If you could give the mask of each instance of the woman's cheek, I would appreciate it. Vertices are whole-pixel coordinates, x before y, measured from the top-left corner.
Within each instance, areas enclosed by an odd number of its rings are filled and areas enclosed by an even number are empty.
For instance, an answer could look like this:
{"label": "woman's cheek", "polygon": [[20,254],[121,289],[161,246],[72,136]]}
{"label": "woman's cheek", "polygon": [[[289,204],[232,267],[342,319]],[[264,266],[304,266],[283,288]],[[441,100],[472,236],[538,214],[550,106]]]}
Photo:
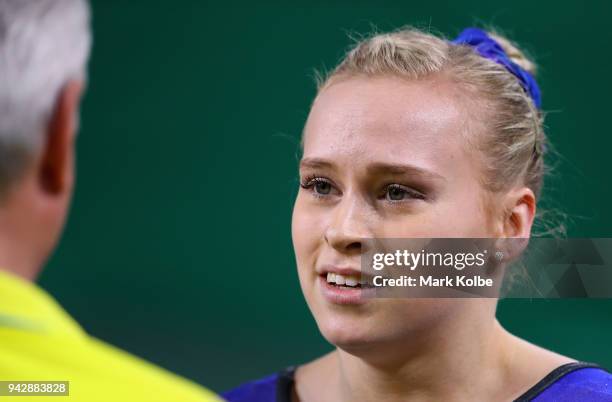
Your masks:
{"label": "woman's cheek", "polygon": [[304,199],[305,195],[299,195],[294,208],[292,220],[292,237],[298,265],[298,269],[314,269],[314,267],[308,267],[316,258],[316,252],[320,244],[324,237],[324,221],[318,208],[314,208]]}
{"label": "woman's cheek", "polygon": [[440,230],[440,220],[438,215],[429,211],[428,212],[416,213],[395,214],[391,217],[386,217],[376,222],[376,226],[377,237],[384,238],[426,238],[435,237],[435,233]]}

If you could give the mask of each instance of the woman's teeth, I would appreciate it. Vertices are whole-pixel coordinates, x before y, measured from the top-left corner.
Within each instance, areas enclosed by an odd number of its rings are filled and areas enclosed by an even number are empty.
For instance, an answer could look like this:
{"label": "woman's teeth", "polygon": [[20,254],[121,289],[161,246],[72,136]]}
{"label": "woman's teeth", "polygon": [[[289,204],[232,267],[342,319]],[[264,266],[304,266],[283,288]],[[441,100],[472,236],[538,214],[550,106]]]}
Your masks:
{"label": "woman's teeth", "polygon": [[342,275],[330,272],[327,272],[327,282],[333,284],[343,286],[354,287],[358,287],[360,284],[360,277],[356,275]]}

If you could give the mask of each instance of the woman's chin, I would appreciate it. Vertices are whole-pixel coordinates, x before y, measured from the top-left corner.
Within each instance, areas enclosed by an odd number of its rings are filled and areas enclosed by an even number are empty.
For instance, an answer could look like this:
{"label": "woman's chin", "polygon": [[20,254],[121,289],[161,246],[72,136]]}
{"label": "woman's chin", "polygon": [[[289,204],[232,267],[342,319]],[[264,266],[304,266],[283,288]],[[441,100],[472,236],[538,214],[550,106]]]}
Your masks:
{"label": "woman's chin", "polygon": [[384,334],[378,333],[377,329],[370,326],[367,322],[349,319],[336,318],[329,319],[324,322],[319,323],[319,330],[328,342],[342,349],[349,351],[364,348],[375,343],[385,337]]}
{"label": "woman's chin", "polygon": [[369,350],[373,347],[395,344],[399,341],[431,327],[439,320],[454,312],[459,303],[447,303],[443,300],[411,299],[397,299],[372,302],[357,308],[315,308],[313,312],[320,332],[328,342],[348,352],[363,350]]}

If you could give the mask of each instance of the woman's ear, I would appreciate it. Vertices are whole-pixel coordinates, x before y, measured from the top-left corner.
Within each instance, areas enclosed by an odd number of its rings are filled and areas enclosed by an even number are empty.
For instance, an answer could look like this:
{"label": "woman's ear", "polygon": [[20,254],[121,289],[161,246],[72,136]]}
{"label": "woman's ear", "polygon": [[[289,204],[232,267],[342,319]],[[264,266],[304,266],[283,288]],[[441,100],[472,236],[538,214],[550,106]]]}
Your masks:
{"label": "woman's ear", "polygon": [[506,195],[504,204],[505,210],[503,225],[503,231],[504,237],[514,237],[529,238],[531,233],[531,228],[535,217],[536,207],[536,199],[532,190],[526,187],[522,187],[511,191]]}

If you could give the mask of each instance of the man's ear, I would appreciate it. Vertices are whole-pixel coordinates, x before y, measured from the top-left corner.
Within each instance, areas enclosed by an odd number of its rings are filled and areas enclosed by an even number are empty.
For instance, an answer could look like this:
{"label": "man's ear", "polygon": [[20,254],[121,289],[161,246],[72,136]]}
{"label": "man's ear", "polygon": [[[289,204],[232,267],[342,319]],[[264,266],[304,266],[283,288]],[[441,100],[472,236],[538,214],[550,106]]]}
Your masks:
{"label": "man's ear", "polygon": [[522,187],[507,193],[505,205],[506,205],[503,225],[504,237],[514,237],[529,238],[531,233],[531,228],[535,217],[536,207],[536,199],[532,190],[526,187]]}
{"label": "man's ear", "polygon": [[71,190],[74,174],[73,170],[74,154],[74,143],[77,127],[78,112],[83,83],[75,80],[67,83],[60,92],[47,127],[46,138],[40,162],[39,174],[41,190],[50,195],[56,196]]}

